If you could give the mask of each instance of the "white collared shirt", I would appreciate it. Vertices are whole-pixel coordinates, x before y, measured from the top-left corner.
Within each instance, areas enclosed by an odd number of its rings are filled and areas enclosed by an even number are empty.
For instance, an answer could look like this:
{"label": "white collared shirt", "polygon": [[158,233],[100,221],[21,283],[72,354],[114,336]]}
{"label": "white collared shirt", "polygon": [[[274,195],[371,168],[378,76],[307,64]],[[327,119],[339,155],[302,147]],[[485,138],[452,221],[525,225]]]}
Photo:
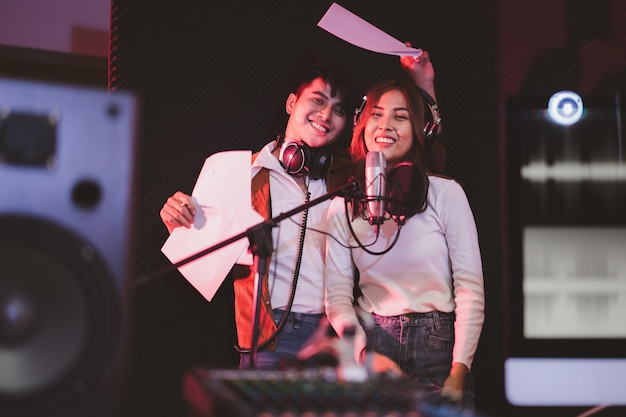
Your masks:
{"label": "white collared shirt", "polygon": [[[324,313],[324,275],[325,235],[314,230],[325,230],[327,210],[330,204],[329,199],[309,208],[304,248],[292,311],[302,313],[315,314]],[[303,212],[299,212],[293,216],[282,221],[272,231],[273,249],[272,260],[269,266],[269,286],[272,308],[284,309],[288,304],[299,247]],[[267,168],[270,172],[270,185],[272,216],[274,217],[292,210],[305,203],[305,195],[300,186],[292,176],[287,174],[276,157],[272,153],[276,146],[274,140],[263,148],[252,165],[252,177],[262,168]],[[325,180],[309,180],[308,189],[311,194],[310,201],[327,193]]]}

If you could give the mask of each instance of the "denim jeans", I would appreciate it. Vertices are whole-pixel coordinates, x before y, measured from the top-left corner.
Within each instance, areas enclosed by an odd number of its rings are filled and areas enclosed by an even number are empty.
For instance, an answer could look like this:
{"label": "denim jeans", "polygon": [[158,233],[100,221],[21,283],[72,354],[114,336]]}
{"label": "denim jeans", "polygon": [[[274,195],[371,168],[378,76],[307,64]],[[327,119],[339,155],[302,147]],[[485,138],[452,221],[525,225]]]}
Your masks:
{"label": "denim jeans", "polygon": [[[263,349],[258,350],[256,356],[254,363],[254,369],[278,369],[280,364],[295,359],[299,351],[308,340],[316,331],[324,314],[307,314],[290,312],[287,321],[277,338],[276,348],[274,352]],[[250,354],[240,354],[240,360],[239,369],[250,369]],[[273,309],[274,322],[278,325],[283,315],[283,310]]]}
{"label": "denim jeans", "polygon": [[[452,363],[452,352],[454,344],[454,329],[455,313],[434,312],[425,313],[414,313],[388,317],[371,314],[374,321],[373,328],[364,327],[368,336],[368,349],[372,349],[394,360],[406,374],[417,379],[419,384],[423,386],[425,398],[430,401],[439,402],[443,400],[439,395],[444,382],[449,375]],[[473,377],[469,373],[464,383],[463,408],[473,409],[475,405]]]}

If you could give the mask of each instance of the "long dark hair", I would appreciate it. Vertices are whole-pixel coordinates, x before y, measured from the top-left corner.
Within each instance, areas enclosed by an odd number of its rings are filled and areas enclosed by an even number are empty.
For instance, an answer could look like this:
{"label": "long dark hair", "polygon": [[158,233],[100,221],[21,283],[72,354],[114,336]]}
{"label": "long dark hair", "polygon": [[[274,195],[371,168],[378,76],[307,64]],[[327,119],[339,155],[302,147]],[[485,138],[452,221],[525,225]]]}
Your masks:
{"label": "long dark hair", "polygon": [[[366,145],[364,135],[365,127],[373,112],[375,106],[383,94],[390,91],[400,91],[406,99],[409,112],[409,119],[412,127],[413,135],[411,148],[401,162],[408,162],[412,165],[410,182],[402,187],[402,195],[399,188],[394,188],[396,196],[401,196],[399,211],[407,218],[424,211],[427,205],[426,201],[429,185],[428,175],[426,175],[427,159],[424,137],[424,117],[425,107],[423,98],[412,83],[402,80],[386,80],[377,83],[370,90],[364,99],[364,104],[359,112],[355,116],[355,121],[351,143],[349,151],[354,164],[354,177],[364,186],[365,159],[368,151]],[[363,212],[363,207],[355,205],[353,215]],[[390,180],[390,185],[397,187],[399,183]]]}
{"label": "long dark hair", "polygon": [[426,160],[424,137],[424,102],[414,85],[407,81],[394,79],[379,82],[372,87],[366,95],[365,104],[363,108],[359,113],[353,131],[350,152],[352,157],[355,162],[363,162],[368,151],[365,143],[364,132],[367,122],[372,115],[374,107],[384,93],[395,90],[402,92],[407,102],[413,133],[412,145],[404,160],[412,163],[419,167],[424,167]]}

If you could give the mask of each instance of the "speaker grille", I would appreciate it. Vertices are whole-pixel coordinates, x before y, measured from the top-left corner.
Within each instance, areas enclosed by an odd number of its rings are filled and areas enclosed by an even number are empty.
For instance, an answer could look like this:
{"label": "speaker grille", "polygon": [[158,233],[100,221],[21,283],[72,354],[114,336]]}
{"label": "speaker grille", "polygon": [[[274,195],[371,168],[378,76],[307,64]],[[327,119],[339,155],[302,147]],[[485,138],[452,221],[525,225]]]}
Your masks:
{"label": "speaker grille", "polygon": [[111,274],[98,251],[89,241],[73,234],[51,222],[26,216],[12,215],[0,217],[0,264],[2,268],[2,295],[0,299],[0,309],[2,316],[0,331],[0,401],[7,406],[14,416],[33,409],[53,409],[75,399],[88,396],[96,387],[101,374],[105,374],[120,341],[120,298],[112,283]]}

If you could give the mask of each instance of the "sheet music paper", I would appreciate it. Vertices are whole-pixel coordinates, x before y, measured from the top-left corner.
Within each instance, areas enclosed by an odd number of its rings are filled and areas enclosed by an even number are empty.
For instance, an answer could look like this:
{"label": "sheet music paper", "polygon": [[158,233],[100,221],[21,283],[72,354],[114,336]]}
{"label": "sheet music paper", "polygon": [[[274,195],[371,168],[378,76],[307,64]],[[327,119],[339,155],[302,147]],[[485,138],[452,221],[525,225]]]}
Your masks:
{"label": "sheet music paper", "polygon": [[[199,209],[195,217],[193,226],[189,229],[182,227],[175,228],[161,249],[173,265],[190,256],[209,248],[241,233],[265,219],[251,207],[251,151],[228,151],[214,154],[206,159],[192,193],[192,198]],[[247,250],[249,242],[246,237],[179,267],[180,273],[210,302],[233,265],[237,263],[251,265],[252,257]]]}
{"label": "sheet music paper", "polygon": [[333,3],[318,23],[318,27],[323,29],[343,40],[351,44],[370,51],[385,54],[401,56],[421,56],[422,50],[407,46],[403,43],[336,3]]}

